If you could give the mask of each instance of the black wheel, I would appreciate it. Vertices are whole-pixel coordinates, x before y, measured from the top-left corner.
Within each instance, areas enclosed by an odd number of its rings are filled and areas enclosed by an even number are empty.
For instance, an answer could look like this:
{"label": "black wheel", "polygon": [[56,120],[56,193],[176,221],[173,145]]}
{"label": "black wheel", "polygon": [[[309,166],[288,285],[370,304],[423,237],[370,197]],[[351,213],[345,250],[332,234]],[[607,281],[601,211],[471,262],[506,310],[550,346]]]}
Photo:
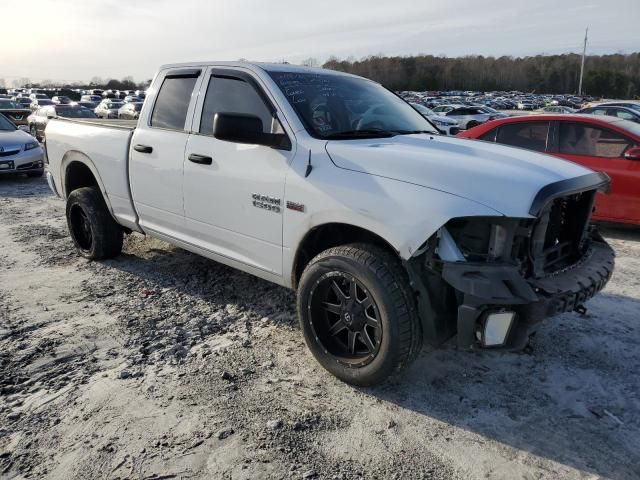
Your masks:
{"label": "black wheel", "polygon": [[123,230],[115,221],[110,214],[98,187],[84,187],[71,192],[67,200],[66,214],[69,231],[79,254],[90,259],[102,259],[114,257],[121,252],[123,240]]}
{"label": "black wheel", "polygon": [[422,334],[414,297],[405,273],[397,259],[382,248],[366,244],[352,244],[326,250],[313,259],[306,268],[300,280],[297,303],[299,318],[306,342],[313,355],[324,368],[342,380],[355,385],[368,386],[380,383],[392,373],[401,369],[411,363],[422,347]]}
{"label": "black wheel", "polygon": [[40,170],[40,171],[31,172],[27,173],[27,176],[30,178],[42,177],[44,173],[44,170]]}
{"label": "black wheel", "polygon": [[473,128],[479,125],[480,125],[480,123],[476,121],[471,121],[467,123],[467,127],[465,128],[469,129]]}

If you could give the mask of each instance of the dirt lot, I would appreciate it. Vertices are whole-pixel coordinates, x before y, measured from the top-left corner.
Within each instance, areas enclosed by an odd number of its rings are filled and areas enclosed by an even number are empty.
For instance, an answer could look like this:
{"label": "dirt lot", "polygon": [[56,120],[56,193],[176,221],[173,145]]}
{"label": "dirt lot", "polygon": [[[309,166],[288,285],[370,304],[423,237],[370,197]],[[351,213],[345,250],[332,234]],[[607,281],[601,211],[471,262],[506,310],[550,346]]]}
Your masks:
{"label": "dirt lot", "polygon": [[617,253],[617,270],[605,292],[589,303],[587,315],[567,314],[546,323],[533,341],[531,352],[522,354],[464,353],[450,345],[435,351],[424,350],[412,368],[377,389],[357,389],[341,383],[319,367],[304,346],[294,314],[294,295],[289,291],[154,240],[135,235],[127,238],[123,256],[107,262],[86,262],[75,255],[66,232],[63,203],[50,195],[44,179],[0,178],[0,478],[76,479],[271,478],[587,479],[591,478],[640,479],[640,232],[606,231]]}

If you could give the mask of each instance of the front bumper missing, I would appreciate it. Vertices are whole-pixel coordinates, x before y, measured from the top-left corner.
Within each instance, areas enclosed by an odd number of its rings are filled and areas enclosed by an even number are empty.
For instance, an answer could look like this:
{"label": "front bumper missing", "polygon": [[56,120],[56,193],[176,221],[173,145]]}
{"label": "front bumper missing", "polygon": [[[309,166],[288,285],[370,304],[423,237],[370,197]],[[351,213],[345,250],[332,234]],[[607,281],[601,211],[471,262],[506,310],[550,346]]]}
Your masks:
{"label": "front bumper missing", "polygon": [[481,345],[478,333],[488,313],[499,311],[515,311],[515,321],[501,349],[516,350],[524,347],[536,324],[546,318],[562,313],[582,309],[584,303],[605,287],[613,271],[615,255],[612,248],[602,239],[593,239],[589,249],[579,262],[564,270],[542,278],[528,280],[523,278],[515,266],[459,262],[444,262],[442,276],[445,281],[463,295],[463,302],[459,305],[457,315],[457,343],[460,348],[477,348]]}

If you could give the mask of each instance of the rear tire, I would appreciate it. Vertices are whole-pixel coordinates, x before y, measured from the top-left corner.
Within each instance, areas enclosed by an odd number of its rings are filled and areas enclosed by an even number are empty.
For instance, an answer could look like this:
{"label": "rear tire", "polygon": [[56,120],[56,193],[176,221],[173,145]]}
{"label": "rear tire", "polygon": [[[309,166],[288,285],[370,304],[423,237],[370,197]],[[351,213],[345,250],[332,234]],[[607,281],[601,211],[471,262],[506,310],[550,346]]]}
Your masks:
{"label": "rear tire", "polygon": [[67,200],[66,213],[68,227],[76,249],[81,256],[94,260],[111,258],[121,253],[123,241],[123,231],[121,226],[117,224],[111,215],[100,192],[97,187],[85,187],[72,191]]}
{"label": "rear tire", "polygon": [[305,268],[299,284],[297,300],[298,316],[307,346],[320,364],[331,373],[345,382],[360,386],[371,386],[382,382],[390,375],[409,365],[416,357],[422,347],[422,331],[414,296],[406,274],[396,257],[382,248],[368,244],[350,244],[329,249],[316,256]]}

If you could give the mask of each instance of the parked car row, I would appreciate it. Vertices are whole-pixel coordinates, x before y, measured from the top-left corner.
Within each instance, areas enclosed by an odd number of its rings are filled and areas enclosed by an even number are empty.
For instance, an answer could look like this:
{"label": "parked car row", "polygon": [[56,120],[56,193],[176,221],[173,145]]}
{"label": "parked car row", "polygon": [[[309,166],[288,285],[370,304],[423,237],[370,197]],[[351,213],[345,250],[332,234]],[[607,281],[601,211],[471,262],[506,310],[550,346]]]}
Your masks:
{"label": "parked car row", "polygon": [[526,93],[516,91],[468,92],[456,91],[426,91],[422,92],[410,91],[398,92],[404,98],[409,101],[419,103],[433,109],[439,106],[453,104],[471,106],[486,106],[498,110],[516,110],[531,111],[550,106],[561,106],[578,109],[587,103],[596,100],[594,97],[586,96],[538,94]]}

